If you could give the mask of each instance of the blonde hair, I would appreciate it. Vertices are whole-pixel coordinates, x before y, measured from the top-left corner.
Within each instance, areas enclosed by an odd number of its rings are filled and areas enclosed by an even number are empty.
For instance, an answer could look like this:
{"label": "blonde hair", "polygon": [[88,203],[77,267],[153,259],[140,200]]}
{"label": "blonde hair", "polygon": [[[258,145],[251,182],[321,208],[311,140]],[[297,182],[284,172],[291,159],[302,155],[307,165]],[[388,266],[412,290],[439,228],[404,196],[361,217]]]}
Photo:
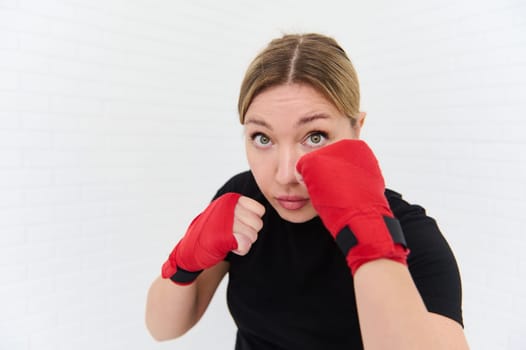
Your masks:
{"label": "blonde hair", "polygon": [[249,66],[241,85],[238,103],[238,110],[241,124],[244,124],[245,115],[254,98],[266,89],[279,85],[296,83],[309,85],[322,94],[335,105],[337,109],[351,119],[352,126],[356,121],[355,117],[359,114],[360,95],[358,78],[355,70],[350,60],[345,52],[333,38],[314,33],[306,34],[288,34],[271,41],[265,49],[256,56]]}

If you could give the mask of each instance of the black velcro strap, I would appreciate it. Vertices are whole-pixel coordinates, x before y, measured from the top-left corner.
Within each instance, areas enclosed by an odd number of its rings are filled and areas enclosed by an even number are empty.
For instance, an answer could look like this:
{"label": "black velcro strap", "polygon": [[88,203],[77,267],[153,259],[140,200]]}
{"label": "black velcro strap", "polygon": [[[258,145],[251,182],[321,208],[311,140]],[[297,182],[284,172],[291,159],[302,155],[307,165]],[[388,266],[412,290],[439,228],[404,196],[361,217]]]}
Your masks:
{"label": "black velcro strap", "polygon": [[396,218],[392,218],[385,216],[383,217],[384,221],[392,238],[394,242],[400,244],[406,248],[407,248],[407,244],[401,226],[399,222]]}
{"label": "black velcro strap", "polygon": [[179,267],[177,267],[176,273],[170,277],[171,280],[177,283],[183,283],[181,284],[189,283],[193,282],[203,270],[193,272],[185,270]]}
{"label": "black velcro strap", "polygon": [[358,244],[356,237],[349,227],[345,226],[337,235],[335,240],[337,244],[345,256],[347,256],[349,250]]}
{"label": "black velcro strap", "polygon": [[[358,244],[358,240],[352,231],[347,225],[337,234],[335,241],[345,256],[347,256],[349,250]],[[407,248],[407,244],[401,226],[399,222],[396,218],[392,218],[385,216],[383,218],[389,232],[394,242],[400,244],[406,248]]]}

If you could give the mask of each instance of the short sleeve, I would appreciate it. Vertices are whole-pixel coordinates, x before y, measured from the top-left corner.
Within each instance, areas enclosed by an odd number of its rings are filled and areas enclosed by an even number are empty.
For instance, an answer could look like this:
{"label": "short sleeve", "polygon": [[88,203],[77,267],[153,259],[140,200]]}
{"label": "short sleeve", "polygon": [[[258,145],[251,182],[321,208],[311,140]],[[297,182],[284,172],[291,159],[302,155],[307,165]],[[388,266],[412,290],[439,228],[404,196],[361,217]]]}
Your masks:
{"label": "short sleeve", "polygon": [[400,222],[410,251],[408,258],[409,269],[415,283],[423,299],[428,311],[448,317],[456,321],[463,326],[462,309],[462,290],[459,269],[453,253],[448,243],[442,234],[435,220],[427,215],[425,209],[418,205],[410,204],[403,200],[401,195],[393,191],[387,190],[386,195],[392,210],[394,214]]}

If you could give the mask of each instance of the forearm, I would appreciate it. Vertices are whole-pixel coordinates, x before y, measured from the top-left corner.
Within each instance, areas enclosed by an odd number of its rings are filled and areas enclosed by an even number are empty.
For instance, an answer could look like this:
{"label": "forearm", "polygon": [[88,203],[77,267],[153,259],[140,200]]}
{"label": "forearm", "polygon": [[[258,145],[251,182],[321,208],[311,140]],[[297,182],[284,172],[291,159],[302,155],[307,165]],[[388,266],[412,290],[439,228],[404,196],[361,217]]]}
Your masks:
{"label": "forearm", "polygon": [[146,324],[152,336],[157,340],[167,340],[176,338],[184,334],[198,322],[206,310],[219,284],[229,269],[229,264],[223,261],[203,271],[193,283],[189,285],[179,285],[174,283],[168,279],[157,278],[152,284],[148,293],[146,309]]}
{"label": "forearm", "polygon": [[146,325],[152,336],[157,340],[167,340],[177,338],[185,333],[196,323],[198,318],[197,307],[197,285],[195,284],[184,286],[177,285],[168,279],[163,279],[159,276],[152,284],[148,293],[146,308]]}
{"label": "forearm", "polygon": [[468,349],[461,327],[453,321],[444,319],[438,320],[439,316],[429,313],[413,281],[408,269],[404,265],[385,259],[380,259],[365,264],[357,270],[354,276],[355,291],[360,325],[365,349],[369,350],[384,349]]}

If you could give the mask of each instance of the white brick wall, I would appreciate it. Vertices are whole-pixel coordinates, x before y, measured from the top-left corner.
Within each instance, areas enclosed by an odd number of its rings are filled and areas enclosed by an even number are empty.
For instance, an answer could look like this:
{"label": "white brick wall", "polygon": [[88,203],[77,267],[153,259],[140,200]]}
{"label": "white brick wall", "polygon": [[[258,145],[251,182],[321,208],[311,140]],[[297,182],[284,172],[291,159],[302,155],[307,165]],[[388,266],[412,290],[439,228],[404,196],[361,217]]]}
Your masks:
{"label": "white brick wall", "polygon": [[156,344],[147,334],[143,320],[146,291],[169,250],[224,180],[246,167],[235,109],[240,80],[250,59],[267,41],[285,31],[318,31],[335,36],[347,50],[358,68],[363,88],[363,109],[369,113],[364,135],[379,156],[389,186],[403,193],[408,200],[422,204],[438,219],[459,260],[464,282],[466,331],[473,349],[526,349],[522,315],[526,310],[526,270],[524,230],[525,154],[526,3],[522,1],[431,0],[371,1],[277,2],[208,1],[186,2],[131,0],[0,0],[0,314],[0,349],[32,350],[53,349],[200,349],[208,347],[232,349],[235,330],[225,306],[224,284],[201,323],[176,343]]}

